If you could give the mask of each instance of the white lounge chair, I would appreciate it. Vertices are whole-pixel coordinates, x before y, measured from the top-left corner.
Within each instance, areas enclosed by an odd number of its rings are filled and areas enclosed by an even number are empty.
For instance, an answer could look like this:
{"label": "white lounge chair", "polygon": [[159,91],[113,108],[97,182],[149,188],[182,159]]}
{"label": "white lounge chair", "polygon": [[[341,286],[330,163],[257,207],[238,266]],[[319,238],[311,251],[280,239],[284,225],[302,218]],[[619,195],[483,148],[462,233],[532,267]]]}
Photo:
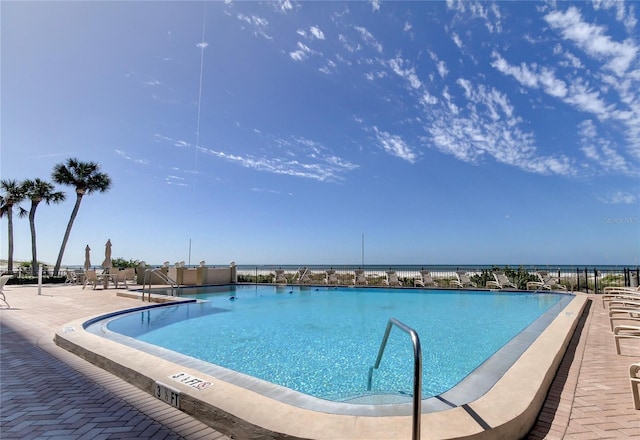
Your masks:
{"label": "white lounge chair", "polygon": [[629,373],[633,399],[635,409],[640,411],[640,363],[635,363],[630,366]]}
{"label": "white lounge chair", "polygon": [[486,287],[489,288],[503,289],[509,287],[517,289],[517,286],[510,281],[504,272],[500,271],[496,271],[492,273],[495,281],[487,281]]}
{"label": "white lounge chair", "polygon": [[77,284],[78,280],[78,278],[74,270],[66,270],[65,273],[66,278],[65,280],[65,284]]}
{"label": "white lounge chair", "polygon": [[383,284],[387,286],[396,286],[400,287],[404,284],[399,280],[396,272],[391,270],[386,272],[386,277],[383,281]]}
{"label": "white lounge chair", "polygon": [[613,332],[614,329],[614,321],[620,320],[627,321],[640,321],[640,307],[620,307],[618,308],[610,308],[609,313],[610,327]]}
{"label": "white lounge chair", "polygon": [[636,307],[640,308],[640,298],[635,299],[635,298],[631,299],[621,298],[617,299],[612,299],[609,303],[610,308],[632,307]]}
{"label": "white lounge chair", "polygon": [[457,280],[452,280],[450,283],[451,285],[459,288],[470,287],[477,287],[476,283],[475,283],[471,281],[469,276],[466,272],[462,271],[457,271],[456,274]]}
{"label": "white lounge chair", "polygon": [[7,308],[11,308],[10,304],[7,301],[4,292],[4,287],[8,281],[8,280],[12,278],[13,275],[3,275],[1,276],[0,277],[0,301],[4,302],[6,304]]}
{"label": "white lounge chair", "polygon": [[620,339],[640,339],[640,326],[626,325],[619,325],[613,328],[614,340],[617,354],[621,354]]}
{"label": "white lounge chair", "polygon": [[414,287],[437,287],[438,283],[434,281],[430,273],[430,271],[426,270],[421,270],[419,275],[414,281]]}
{"label": "white lounge chair", "polygon": [[309,269],[307,268],[302,268],[298,270],[298,282],[301,284],[311,284],[312,282],[311,273]]}
{"label": "white lounge chair", "polygon": [[122,283],[127,290],[129,289],[127,282],[131,279],[129,272],[125,269],[120,269],[122,270],[118,270],[115,274],[115,287],[118,288]]}
{"label": "white lounge chair", "polygon": [[124,268],[125,276],[125,280],[131,283],[136,285],[137,281],[136,269],[132,267],[128,268]]}
{"label": "white lounge chair", "polygon": [[603,292],[606,294],[610,292],[611,291],[624,291],[632,293],[639,293],[640,295],[640,286],[636,287],[615,286],[606,286],[608,287],[604,287]]}
{"label": "white lounge chair", "polygon": [[83,288],[84,290],[87,285],[88,284],[92,284],[93,286],[94,291],[99,283],[103,283],[103,277],[97,274],[96,270],[88,270],[86,271],[85,272],[85,278]]}
{"label": "white lounge chair", "polygon": [[339,284],[339,281],[335,270],[331,269],[326,271],[325,284],[331,285],[335,285]]}
{"label": "white lounge chair", "polygon": [[605,303],[609,301],[624,300],[640,300],[640,292],[636,291],[626,290],[612,290],[614,289],[606,290],[605,288],[605,293],[602,294],[601,297],[603,308],[605,307]]}
{"label": "white lounge chair", "polygon": [[278,270],[275,270],[275,283],[278,284],[287,284],[287,280],[285,276],[284,270],[280,269],[276,269]]}
{"label": "white lounge chair", "polygon": [[547,271],[537,271],[536,274],[540,281],[531,281],[527,282],[527,290],[567,290],[567,288],[560,283],[558,277],[551,274]]}
{"label": "white lounge chair", "polygon": [[356,269],[358,270],[355,270],[355,277],[354,284],[357,285],[368,285],[368,281],[364,273],[364,270],[360,269]]}

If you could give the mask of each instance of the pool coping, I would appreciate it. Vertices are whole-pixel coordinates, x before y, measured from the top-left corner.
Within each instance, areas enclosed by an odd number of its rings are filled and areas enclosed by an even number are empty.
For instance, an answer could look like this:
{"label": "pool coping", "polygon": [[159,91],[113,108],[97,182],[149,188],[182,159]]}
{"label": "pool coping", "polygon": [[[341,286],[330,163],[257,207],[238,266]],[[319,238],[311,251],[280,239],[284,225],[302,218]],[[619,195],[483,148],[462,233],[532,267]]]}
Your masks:
{"label": "pool coping", "polygon": [[[179,391],[181,409],[220,431],[240,438],[255,436],[262,438],[354,439],[410,437],[411,433],[411,413],[381,416],[354,414],[336,414],[292,405],[226,381],[224,377],[206,374],[197,369],[153,356],[85,331],[83,326],[94,317],[73,321],[56,332],[55,340],[58,345],[119,376],[149,393],[154,393],[157,381]],[[534,424],[548,389],[587,301],[586,296],[577,294],[493,387],[473,402],[441,411],[423,413],[421,422],[423,438],[451,439],[456,438],[519,438],[525,435]],[[168,378],[180,371],[214,384],[208,388],[199,390]]]}

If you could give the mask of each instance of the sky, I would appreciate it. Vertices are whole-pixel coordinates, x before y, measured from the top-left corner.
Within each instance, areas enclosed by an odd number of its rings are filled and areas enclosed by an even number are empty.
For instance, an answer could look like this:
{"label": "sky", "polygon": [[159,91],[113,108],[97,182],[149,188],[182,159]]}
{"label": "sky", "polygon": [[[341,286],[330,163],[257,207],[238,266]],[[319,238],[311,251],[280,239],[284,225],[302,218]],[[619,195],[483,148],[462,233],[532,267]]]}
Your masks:
{"label": "sky", "polygon": [[[82,265],[86,245],[90,245],[94,265],[102,262],[106,240],[112,240],[112,256],[160,264],[164,261],[213,264],[358,264],[639,265],[640,257],[640,3],[616,1],[572,2],[381,1],[171,2],[57,2],[1,1],[1,179],[50,179],[53,167],[69,158],[97,162],[113,181],[109,192],[85,195],[64,254],[63,265]],[[63,204],[38,206],[36,220],[39,260],[54,264],[76,196],[73,188],[59,186],[68,196]],[[14,219],[15,260],[32,259],[28,219]],[[1,258],[7,259],[7,217],[1,219]]]}

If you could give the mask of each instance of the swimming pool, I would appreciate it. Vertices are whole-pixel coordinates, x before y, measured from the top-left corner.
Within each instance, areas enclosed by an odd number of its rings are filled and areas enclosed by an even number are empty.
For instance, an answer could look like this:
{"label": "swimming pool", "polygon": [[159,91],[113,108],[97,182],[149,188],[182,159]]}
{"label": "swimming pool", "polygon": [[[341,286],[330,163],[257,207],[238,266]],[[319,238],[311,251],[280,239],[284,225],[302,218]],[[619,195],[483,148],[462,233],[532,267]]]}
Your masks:
{"label": "swimming pool", "polygon": [[[57,345],[91,362],[234,438],[293,439],[331,439],[358,440],[376,438],[411,438],[413,425],[412,405],[404,400],[380,402],[351,400],[335,402],[309,395],[126,336],[108,330],[106,323],[135,309],[130,309],[104,315],[81,318],[68,323],[56,330],[55,341]],[[497,438],[523,438],[533,425],[544,402],[549,388],[575,330],[580,328],[588,302],[587,295],[564,295],[565,307],[559,301],[453,388],[439,395],[422,400],[422,438],[483,440]],[[250,292],[240,285],[238,300],[230,301],[226,295],[218,295],[222,308],[240,307],[243,301],[249,302]],[[314,297],[324,292],[301,291],[289,288],[273,295],[283,300]],[[157,393],[160,385],[175,392],[179,399],[170,401]],[[173,305],[144,304],[136,310],[158,307],[158,312],[171,309]],[[193,301],[197,300],[156,296],[153,301]],[[138,298],[139,305],[140,292],[122,291],[117,295]],[[384,330],[384,324],[372,337],[379,342]],[[195,386],[193,380],[185,381],[185,377],[204,381]],[[415,294],[430,294],[431,290],[416,290]],[[193,316],[193,308],[178,309]],[[397,289],[393,294],[403,293],[412,289]],[[217,305],[200,303],[202,309]],[[335,304],[339,310],[343,304],[339,299]],[[454,322],[456,316],[449,316],[449,322]],[[219,317],[233,312],[219,312]],[[191,334],[192,338],[199,339],[199,334]],[[429,335],[420,334],[423,341]],[[146,314],[138,314],[142,321]]]}
{"label": "swimming pool", "polygon": [[[421,337],[423,356],[423,399],[442,395],[451,396],[453,388],[467,378],[474,381],[473,394],[465,398],[458,396],[454,400],[471,400],[494,384],[496,375],[504,372],[569,301],[572,297],[566,294],[498,293],[486,291],[452,291],[401,289],[310,288],[263,286],[228,286],[205,291],[201,288],[183,296],[194,298],[199,302],[138,311],[102,322],[88,329],[113,337],[117,334],[213,364],[311,396],[332,401],[365,404],[410,402],[412,394],[413,372],[413,355],[411,341],[401,332],[392,330],[380,369],[374,373],[371,390],[367,386],[367,374],[375,360],[387,322],[392,316],[415,329]],[[151,347],[143,345],[145,351],[158,353]]]}

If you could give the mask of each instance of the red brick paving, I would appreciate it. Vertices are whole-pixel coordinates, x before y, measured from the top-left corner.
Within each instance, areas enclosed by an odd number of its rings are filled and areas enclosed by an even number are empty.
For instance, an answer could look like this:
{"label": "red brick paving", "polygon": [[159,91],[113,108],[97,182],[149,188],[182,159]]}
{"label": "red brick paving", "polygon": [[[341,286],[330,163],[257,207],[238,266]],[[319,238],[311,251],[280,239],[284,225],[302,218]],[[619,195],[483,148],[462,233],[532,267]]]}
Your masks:
{"label": "red brick paving", "polygon": [[567,352],[553,382],[546,401],[535,426],[529,434],[528,439],[571,440],[602,439],[625,439],[640,438],[640,411],[634,409],[629,382],[628,370],[629,365],[640,360],[640,341],[631,339],[621,341],[621,355],[617,355],[612,332],[609,324],[608,313],[597,296],[590,295],[589,310],[583,318],[583,329],[574,335]]}
{"label": "red brick paving", "polygon": [[115,297],[113,291],[82,291],[79,286],[68,286],[53,288],[43,288],[43,295],[37,295],[35,288],[10,286],[4,290],[13,309],[0,311],[0,440],[57,439],[63,440],[148,439],[230,440],[230,438],[103,370],[56,346],[52,341],[55,329],[76,318],[134,305],[131,300]]}

